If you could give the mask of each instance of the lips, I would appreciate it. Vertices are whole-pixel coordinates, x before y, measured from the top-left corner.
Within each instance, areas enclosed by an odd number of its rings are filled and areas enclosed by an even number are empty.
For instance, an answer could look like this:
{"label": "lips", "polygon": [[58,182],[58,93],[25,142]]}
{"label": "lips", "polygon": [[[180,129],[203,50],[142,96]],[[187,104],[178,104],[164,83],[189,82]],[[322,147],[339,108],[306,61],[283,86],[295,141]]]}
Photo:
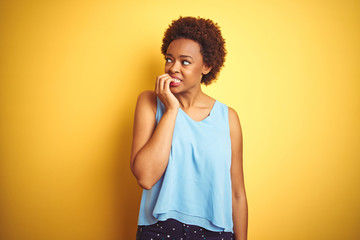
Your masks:
{"label": "lips", "polygon": [[170,84],[170,87],[176,87],[180,85],[181,85],[182,80],[174,76],[170,76],[174,79],[173,80]]}
{"label": "lips", "polygon": [[181,85],[181,81],[177,81],[175,82],[176,81],[170,83],[170,87],[179,87],[177,86]]}

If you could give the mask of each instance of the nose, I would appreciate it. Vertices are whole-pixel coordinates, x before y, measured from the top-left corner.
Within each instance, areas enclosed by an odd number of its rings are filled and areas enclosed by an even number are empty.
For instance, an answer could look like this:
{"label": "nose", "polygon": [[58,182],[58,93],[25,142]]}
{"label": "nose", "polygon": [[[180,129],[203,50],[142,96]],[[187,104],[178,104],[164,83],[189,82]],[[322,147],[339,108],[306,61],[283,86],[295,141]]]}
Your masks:
{"label": "nose", "polygon": [[167,70],[171,73],[178,73],[180,69],[180,63],[178,61],[174,61],[173,64],[171,64],[170,68]]}

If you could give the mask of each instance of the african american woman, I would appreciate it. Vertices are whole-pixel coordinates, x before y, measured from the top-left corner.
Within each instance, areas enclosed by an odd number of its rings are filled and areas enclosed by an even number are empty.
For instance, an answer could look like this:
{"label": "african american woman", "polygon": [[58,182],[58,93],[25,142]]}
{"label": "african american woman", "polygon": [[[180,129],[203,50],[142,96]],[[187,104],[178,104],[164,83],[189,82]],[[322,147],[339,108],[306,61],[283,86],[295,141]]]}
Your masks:
{"label": "african american woman", "polygon": [[165,58],[165,66],[164,73],[156,78],[155,90],[142,92],[138,97],[135,112],[131,158],[131,169],[139,184],[143,189],[138,221],[137,240],[183,240],[187,239],[196,240],[200,239],[215,240],[247,240],[248,213],[243,170],[243,136],[239,118],[235,110],[204,93],[201,88],[201,84],[208,85],[214,82],[224,64],[226,52],[224,39],[218,25],[211,20],[198,17],[181,17],[170,24],[163,37],[161,51]]}

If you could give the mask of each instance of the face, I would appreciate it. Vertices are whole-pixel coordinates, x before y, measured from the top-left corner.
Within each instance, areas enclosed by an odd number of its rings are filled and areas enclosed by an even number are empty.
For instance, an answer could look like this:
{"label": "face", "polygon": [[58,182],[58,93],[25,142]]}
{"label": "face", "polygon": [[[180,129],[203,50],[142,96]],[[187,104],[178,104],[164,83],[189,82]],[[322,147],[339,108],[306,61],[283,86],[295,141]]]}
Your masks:
{"label": "face", "polygon": [[195,41],[188,39],[181,38],[172,41],[169,46],[165,55],[165,73],[168,73],[172,78],[179,79],[175,82],[171,83],[170,88],[173,93],[177,93],[188,90],[196,88],[200,88],[202,74],[207,74],[211,69],[204,64],[202,56],[200,52],[200,45]]}

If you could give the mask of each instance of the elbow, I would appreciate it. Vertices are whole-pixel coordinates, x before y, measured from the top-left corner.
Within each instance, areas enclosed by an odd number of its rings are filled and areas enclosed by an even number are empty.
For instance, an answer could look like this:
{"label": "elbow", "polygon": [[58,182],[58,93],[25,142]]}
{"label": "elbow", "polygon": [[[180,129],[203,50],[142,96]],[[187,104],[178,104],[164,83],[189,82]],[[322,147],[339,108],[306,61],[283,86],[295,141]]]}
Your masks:
{"label": "elbow", "polygon": [[147,171],[144,171],[140,169],[136,168],[135,164],[131,164],[131,170],[133,174],[137,180],[138,185],[142,188],[146,190],[149,190],[155,185],[156,181]]}
{"label": "elbow", "polygon": [[146,190],[150,190],[155,184],[156,182],[153,181],[151,177],[147,174],[142,173],[142,174],[137,173],[139,174],[134,174],[137,180],[138,185],[142,188]]}
{"label": "elbow", "polygon": [[132,172],[136,179],[139,186],[144,189],[149,190],[153,187],[152,186],[149,182],[144,179],[144,177],[139,176],[139,174],[135,169],[134,164],[131,163],[130,167]]}
{"label": "elbow", "polygon": [[150,190],[153,186],[155,184],[150,183],[150,181],[146,181],[142,179],[137,179],[138,185],[142,188],[146,190]]}
{"label": "elbow", "polygon": [[139,174],[136,174],[133,170],[133,174],[135,177],[139,186],[144,189],[149,190],[153,187],[154,183],[153,183],[147,178],[143,175]]}

